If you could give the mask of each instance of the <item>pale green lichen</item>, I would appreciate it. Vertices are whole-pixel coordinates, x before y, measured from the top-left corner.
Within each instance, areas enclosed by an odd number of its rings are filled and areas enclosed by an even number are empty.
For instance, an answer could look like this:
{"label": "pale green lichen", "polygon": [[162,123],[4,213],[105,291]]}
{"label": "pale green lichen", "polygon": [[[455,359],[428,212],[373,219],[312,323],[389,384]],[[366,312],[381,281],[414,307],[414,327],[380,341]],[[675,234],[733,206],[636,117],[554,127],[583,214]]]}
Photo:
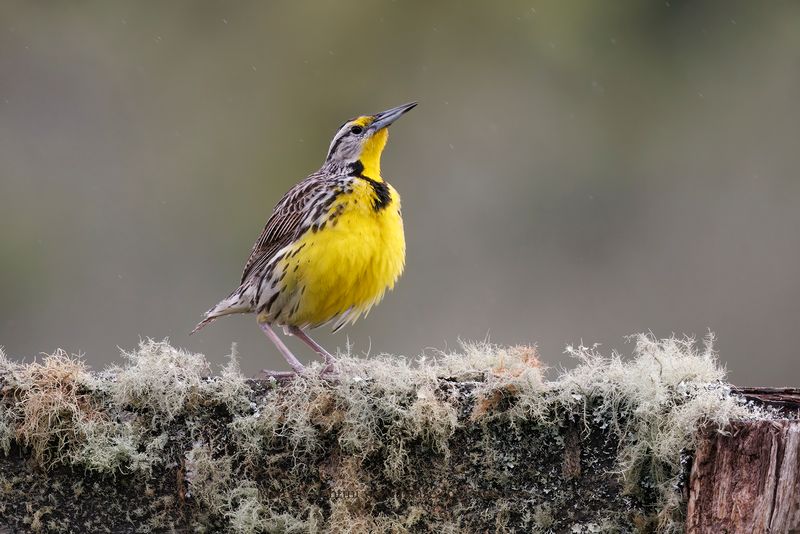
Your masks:
{"label": "pale green lichen", "polygon": [[233,478],[233,458],[222,451],[215,451],[215,446],[199,441],[194,443],[191,449],[186,452],[184,465],[185,471],[185,478],[188,488],[188,496],[193,498],[212,514],[226,513],[230,503],[230,495],[235,488],[236,482]]}
{"label": "pale green lichen", "polygon": [[645,334],[633,337],[635,344],[633,359],[625,360],[617,353],[607,358],[599,354],[595,348],[579,347],[566,349],[581,362],[575,369],[564,373],[554,384],[557,402],[578,409],[586,405],[586,399],[600,399],[590,418],[584,414],[585,424],[611,424],[621,439],[618,458],[618,468],[629,492],[635,492],[644,479],[660,492],[663,506],[660,515],[661,531],[677,531],[682,530],[680,512],[682,498],[679,492],[683,453],[694,448],[698,429],[706,425],[723,430],[730,421],[765,416],[732,395],[729,387],[723,381],[725,375],[713,349],[713,337],[709,336],[700,350],[692,338],[671,338],[659,340]]}
{"label": "pale green lichen", "polygon": [[164,464],[164,457],[163,452],[168,439],[166,432],[154,436],[148,432],[142,432],[131,422],[120,423],[104,422],[100,424],[90,424],[85,427],[87,438],[83,446],[77,453],[73,463],[82,465],[88,470],[104,473],[152,472],[153,468]]}
{"label": "pale green lichen", "polygon": [[245,480],[239,483],[227,493],[227,510],[225,515],[230,521],[230,527],[232,531],[244,534],[254,534],[264,532],[278,534],[303,534],[311,532],[320,532],[322,520],[318,511],[311,510],[306,518],[299,518],[291,514],[275,512],[264,505],[259,495],[258,485],[253,481]]}
{"label": "pale green lichen", "polygon": [[[336,381],[320,379],[318,363],[303,376],[284,384],[249,382],[240,372],[234,347],[228,363],[213,377],[205,357],[171,347],[167,342],[143,341],[137,350],[124,354],[125,364],[91,375],[80,360],[60,352],[28,365],[11,362],[0,352],[0,378],[7,392],[0,403],[0,446],[7,454],[14,443],[28,447],[41,466],[74,465],[102,474],[134,474],[147,478],[178,464],[180,498],[203,512],[198,527],[214,524],[236,532],[400,532],[433,529],[443,532],[467,530],[457,509],[448,523],[425,514],[430,503],[416,502],[409,494],[374,500],[379,482],[402,487],[419,479],[420,468],[448,473],[455,437],[473,431],[475,459],[485,484],[501,488],[516,477],[520,450],[526,462],[564,447],[565,425],[577,424],[578,442],[596,431],[619,443],[613,468],[632,498],[657,499],[656,515],[646,512],[632,522],[644,532],[655,519],[661,532],[679,532],[683,504],[680,483],[685,474],[685,454],[694,447],[698,429],[705,426],[723,431],[731,420],[766,416],[731,394],[710,342],[699,349],[692,339],[658,339],[637,335],[632,358],[602,355],[593,347],[568,348],[578,365],[548,380],[534,348],[466,344],[462,353],[441,353],[411,361],[383,354],[367,360],[340,354]],[[482,520],[499,532],[518,527],[545,533],[564,519],[556,516],[561,480],[541,471],[537,482],[551,496],[497,497]],[[607,532],[632,521],[599,512],[591,520],[574,524],[578,532]],[[148,513],[155,531],[166,525],[176,503],[165,496]],[[454,489],[427,488],[431,495],[452,499]],[[527,445],[512,455],[506,447],[525,437]]]}
{"label": "pale green lichen", "polygon": [[214,401],[227,407],[230,413],[244,413],[250,408],[251,402],[248,396],[251,390],[241,371],[236,347],[234,343],[228,356],[228,362],[220,369],[220,373],[204,382],[202,388],[204,394]]}
{"label": "pale green lichen", "polygon": [[146,411],[156,420],[169,422],[186,409],[187,404],[197,401],[204,383],[203,379],[210,373],[210,367],[204,356],[177,349],[165,342],[146,341],[142,342],[138,350],[130,353],[123,352],[123,356],[127,361],[126,365],[110,368],[108,372],[114,379],[111,389],[116,404]]}
{"label": "pale green lichen", "polygon": [[546,532],[554,523],[555,519],[553,516],[550,506],[546,504],[542,504],[534,507],[531,513],[530,520],[534,528],[534,532],[541,533]]}

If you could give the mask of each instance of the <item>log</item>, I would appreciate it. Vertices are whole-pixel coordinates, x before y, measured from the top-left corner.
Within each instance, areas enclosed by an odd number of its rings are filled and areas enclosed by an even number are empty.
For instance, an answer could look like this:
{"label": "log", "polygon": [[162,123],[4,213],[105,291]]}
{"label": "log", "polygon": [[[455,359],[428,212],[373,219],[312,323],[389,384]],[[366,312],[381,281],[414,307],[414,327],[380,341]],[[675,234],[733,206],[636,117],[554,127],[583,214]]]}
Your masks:
{"label": "log", "polygon": [[645,532],[703,532],[788,532],[797,527],[797,425],[791,391],[738,390],[726,384],[711,348],[698,351],[690,340],[655,340],[642,335],[631,358],[604,357],[582,346],[571,351],[579,360],[577,367],[548,380],[533,348],[470,346],[464,352],[410,363],[390,356],[366,360],[341,355],[335,380],[321,379],[312,365],[306,375],[285,382],[245,379],[233,360],[214,377],[205,358],[150,341],[126,356],[127,364],[92,374],[80,360],[58,352],[40,362],[19,365],[0,356],[0,532],[388,532],[544,532],[548,533]]}
{"label": "log", "polygon": [[779,411],[783,416],[797,418],[800,414],[800,388],[782,387],[733,387],[733,391],[748,399],[761,404],[770,406]]}

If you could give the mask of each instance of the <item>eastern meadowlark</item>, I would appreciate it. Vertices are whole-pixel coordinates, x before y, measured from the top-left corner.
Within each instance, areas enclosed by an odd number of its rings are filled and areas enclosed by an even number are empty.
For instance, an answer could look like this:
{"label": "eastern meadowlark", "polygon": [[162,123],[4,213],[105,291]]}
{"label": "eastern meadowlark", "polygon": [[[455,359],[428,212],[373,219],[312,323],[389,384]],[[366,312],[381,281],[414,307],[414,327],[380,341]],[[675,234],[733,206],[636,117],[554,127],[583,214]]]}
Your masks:
{"label": "eastern meadowlark", "polygon": [[324,372],[331,371],[336,360],[307,334],[308,329],[332,322],[334,331],[356,320],[381,300],[386,290],[392,288],[403,270],[405,261],[405,241],[398,192],[381,177],[380,158],[388,138],[388,126],[416,105],[414,101],[374,115],[361,116],[344,123],[335,134],[322,167],[289,190],[274,208],[245,265],[239,287],[205,314],[193,333],[220,316],[237,313],[256,313],[259,326],[278,349],[294,371],[290,372],[264,371],[274,376],[292,375],[303,370],[303,366],[273,330],[272,326],[282,326],[285,334],[297,336],[325,360]]}

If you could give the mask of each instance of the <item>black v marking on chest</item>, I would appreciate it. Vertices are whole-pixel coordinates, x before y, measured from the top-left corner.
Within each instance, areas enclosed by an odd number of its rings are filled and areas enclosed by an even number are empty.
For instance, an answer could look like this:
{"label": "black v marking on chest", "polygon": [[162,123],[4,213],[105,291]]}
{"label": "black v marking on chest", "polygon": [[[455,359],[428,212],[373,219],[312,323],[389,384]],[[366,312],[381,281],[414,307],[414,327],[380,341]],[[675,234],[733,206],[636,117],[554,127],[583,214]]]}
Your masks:
{"label": "black v marking on chest", "polygon": [[392,203],[392,197],[387,182],[376,180],[363,174],[364,168],[363,163],[359,160],[349,165],[350,174],[367,182],[373,189],[375,196],[373,203],[373,208],[376,212],[384,209]]}

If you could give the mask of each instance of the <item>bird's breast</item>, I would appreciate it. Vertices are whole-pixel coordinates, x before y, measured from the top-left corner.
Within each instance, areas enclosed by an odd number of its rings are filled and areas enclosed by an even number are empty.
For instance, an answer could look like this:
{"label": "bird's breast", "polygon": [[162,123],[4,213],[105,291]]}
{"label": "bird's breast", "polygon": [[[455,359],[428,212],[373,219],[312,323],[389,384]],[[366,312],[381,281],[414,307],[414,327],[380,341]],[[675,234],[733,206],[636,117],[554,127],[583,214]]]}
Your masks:
{"label": "bird's breast", "polygon": [[399,195],[393,187],[382,180],[370,180],[357,177],[346,191],[338,195],[319,224],[305,233],[294,245],[296,253],[287,255],[279,269],[285,273],[285,287],[296,297],[287,299],[295,301],[293,317],[285,317],[281,322],[296,324],[319,325],[347,312],[357,317],[379,301],[387,289],[391,289],[403,271],[405,260],[405,243]]}

